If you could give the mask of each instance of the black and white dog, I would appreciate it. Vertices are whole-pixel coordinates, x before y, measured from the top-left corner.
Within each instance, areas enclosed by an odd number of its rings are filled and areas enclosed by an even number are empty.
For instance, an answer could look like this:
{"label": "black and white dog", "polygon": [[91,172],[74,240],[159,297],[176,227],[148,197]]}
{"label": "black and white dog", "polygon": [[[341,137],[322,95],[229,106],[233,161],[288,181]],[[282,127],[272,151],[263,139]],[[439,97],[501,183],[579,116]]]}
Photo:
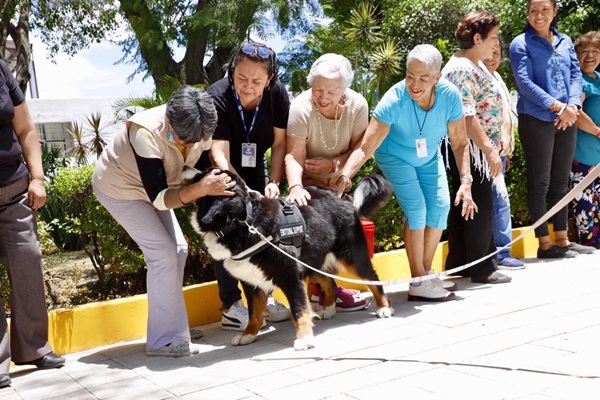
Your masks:
{"label": "black and white dog", "polygon": [[[371,218],[391,195],[391,186],[382,176],[374,175],[363,178],[357,186],[353,196],[345,195],[340,199],[332,190],[315,187],[305,187],[312,197],[307,206],[298,207],[288,204],[282,199],[268,199],[258,192],[249,189],[241,178],[233,173],[227,172],[236,183],[233,189],[235,196],[206,196],[196,200],[197,209],[192,216],[192,225],[203,237],[208,251],[215,260],[224,260],[224,267],[235,277],[241,281],[248,304],[250,318],[246,330],[232,340],[232,345],[245,345],[254,341],[266,315],[267,295],[277,287],[285,294],[289,303],[296,331],[295,350],[305,350],[314,347],[313,320],[315,314],[309,304],[304,279],[310,277],[312,281],[319,283],[324,294],[323,310],[317,311],[319,318],[328,319],[335,315],[336,293],[334,280],[310,269],[296,261],[293,257],[318,270],[334,274],[343,268],[364,280],[377,281],[378,277],[371,262],[366,241],[359,217]],[[394,312],[381,286],[369,286],[377,305],[377,317],[390,317]],[[186,170],[183,179],[196,183],[209,171]]]}

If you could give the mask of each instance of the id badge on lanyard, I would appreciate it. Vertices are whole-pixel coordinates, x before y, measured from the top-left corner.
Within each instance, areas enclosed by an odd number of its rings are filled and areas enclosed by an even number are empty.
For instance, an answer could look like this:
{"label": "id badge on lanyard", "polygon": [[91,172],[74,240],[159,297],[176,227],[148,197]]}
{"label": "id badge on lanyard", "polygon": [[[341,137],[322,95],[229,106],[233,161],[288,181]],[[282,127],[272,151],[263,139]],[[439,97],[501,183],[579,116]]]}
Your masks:
{"label": "id badge on lanyard", "polygon": [[244,110],[238,95],[237,94],[233,85],[231,87],[241,119],[243,128],[245,129],[246,137],[246,142],[242,144],[241,155],[242,153],[241,166],[243,167],[256,168],[257,148],[256,143],[250,143],[250,133],[254,127],[259,110],[261,99],[261,97],[258,98],[253,118],[249,127],[247,127],[244,115]]}
{"label": "id badge on lanyard", "polygon": [[257,147],[255,143],[242,143],[242,155],[241,166],[245,167],[256,168],[256,155]]}
{"label": "id badge on lanyard", "polygon": [[427,146],[426,139],[424,138],[418,138],[420,139],[416,139],[416,145],[417,157],[419,158],[423,158],[427,157]]}

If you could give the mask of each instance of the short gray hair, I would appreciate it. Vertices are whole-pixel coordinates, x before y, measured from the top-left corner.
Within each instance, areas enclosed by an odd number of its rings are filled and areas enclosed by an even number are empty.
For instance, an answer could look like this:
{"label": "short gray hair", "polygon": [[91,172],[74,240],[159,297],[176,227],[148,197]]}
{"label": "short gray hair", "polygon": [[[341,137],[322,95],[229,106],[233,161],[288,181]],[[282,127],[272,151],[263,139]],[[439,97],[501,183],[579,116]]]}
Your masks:
{"label": "short gray hair", "polygon": [[441,70],[443,60],[441,54],[437,48],[431,45],[427,44],[416,45],[407,55],[406,63],[407,69],[409,63],[413,61],[417,61],[423,64],[436,74],[440,72]]}
{"label": "short gray hair", "polygon": [[339,79],[342,81],[342,85],[346,90],[352,82],[354,75],[350,62],[344,56],[332,53],[327,53],[318,58],[313,64],[307,78],[308,82],[311,86],[315,78],[320,77],[328,79]]}
{"label": "short gray hair", "polygon": [[166,115],[174,132],[180,140],[186,143],[194,143],[211,138],[217,126],[217,113],[211,96],[203,90],[189,85],[183,85],[172,94],[167,104],[166,111]]}

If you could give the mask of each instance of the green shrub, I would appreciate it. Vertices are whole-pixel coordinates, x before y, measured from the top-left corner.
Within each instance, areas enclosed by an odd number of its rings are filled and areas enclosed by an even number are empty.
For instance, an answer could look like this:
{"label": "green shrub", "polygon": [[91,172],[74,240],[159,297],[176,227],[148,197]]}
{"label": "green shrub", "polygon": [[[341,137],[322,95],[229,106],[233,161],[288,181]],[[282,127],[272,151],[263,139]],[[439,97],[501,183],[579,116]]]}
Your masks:
{"label": "green shrub", "polygon": [[78,232],[81,247],[86,253],[90,259],[98,280],[95,288],[101,300],[110,297],[118,297],[121,293],[130,291],[139,292],[145,290],[138,284],[132,285],[130,278],[139,275],[140,271],[144,266],[144,260],[138,247],[124,230],[97,200],[92,190],[91,181],[94,166],[82,166],[62,169],[53,182],[57,195],[61,200],[61,206],[65,220],[74,231]]}
{"label": "green shrub", "polygon": [[42,160],[46,181],[47,202],[44,206],[38,210],[38,222],[45,222],[45,229],[51,237],[54,244],[58,249],[63,251],[80,250],[80,244],[78,232],[74,228],[69,222],[65,220],[65,214],[62,209],[62,200],[58,194],[53,184],[54,179],[61,170],[68,167],[69,161],[62,156],[60,148],[50,146],[46,144],[42,148]]}
{"label": "green shrub", "polygon": [[[89,257],[97,277],[97,283],[94,288],[100,299],[117,297],[145,292],[146,266],[144,258],[139,247],[98,201],[93,192],[91,184],[93,166],[83,166],[63,169],[53,182],[64,215],[64,219],[70,228],[77,232],[81,247]],[[211,260],[200,237],[191,226],[190,216],[195,206],[191,205],[174,211],[188,243],[189,256],[187,260],[184,280],[186,284],[190,284],[215,280],[213,268],[204,268],[211,264]]]}

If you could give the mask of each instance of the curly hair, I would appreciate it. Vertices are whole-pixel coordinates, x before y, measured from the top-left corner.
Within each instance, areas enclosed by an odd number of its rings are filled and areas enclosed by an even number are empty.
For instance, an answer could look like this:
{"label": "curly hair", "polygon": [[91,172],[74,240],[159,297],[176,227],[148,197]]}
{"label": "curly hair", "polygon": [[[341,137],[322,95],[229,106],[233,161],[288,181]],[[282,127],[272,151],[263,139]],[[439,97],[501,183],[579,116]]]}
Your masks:
{"label": "curly hair", "polygon": [[455,35],[460,49],[471,49],[475,44],[474,38],[477,33],[481,34],[482,39],[486,39],[488,35],[493,29],[499,25],[499,19],[490,12],[480,10],[469,13],[465,15],[461,18],[455,31]]}
{"label": "curly hair", "polygon": [[589,47],[594,47],[600,50],[600,31],[591,31],[582,35],[575,40],[574,45],[576,51],[578,54],[580,50]]}

